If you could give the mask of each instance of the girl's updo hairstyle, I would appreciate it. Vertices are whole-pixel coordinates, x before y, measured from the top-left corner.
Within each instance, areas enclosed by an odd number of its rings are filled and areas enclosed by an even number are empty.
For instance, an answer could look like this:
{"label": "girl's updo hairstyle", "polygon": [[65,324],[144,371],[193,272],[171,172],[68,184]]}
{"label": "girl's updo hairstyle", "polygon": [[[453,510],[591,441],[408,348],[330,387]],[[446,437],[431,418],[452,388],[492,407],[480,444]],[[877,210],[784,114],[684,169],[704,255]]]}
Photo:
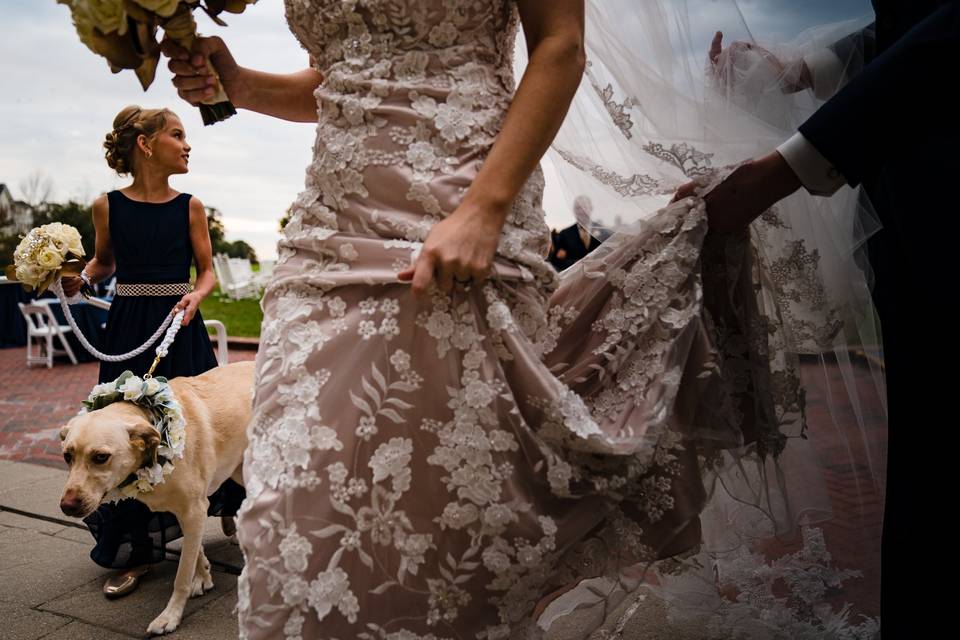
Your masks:
{"label": "girl's updo hairstyle", "polygon": [[144,109],[136,105],[132,105],[124,108],[118,113],[113,122],[113,130],[106,134],[104,143],[105,157],[108,165],[120,175],[135,174],[134,159],[134,153],[137,146],[137,139],[140,135],[144,135],[149,139],[161,131],[166,125],[167,116],[176,115],[170,110],[165,108],[159,109]]}

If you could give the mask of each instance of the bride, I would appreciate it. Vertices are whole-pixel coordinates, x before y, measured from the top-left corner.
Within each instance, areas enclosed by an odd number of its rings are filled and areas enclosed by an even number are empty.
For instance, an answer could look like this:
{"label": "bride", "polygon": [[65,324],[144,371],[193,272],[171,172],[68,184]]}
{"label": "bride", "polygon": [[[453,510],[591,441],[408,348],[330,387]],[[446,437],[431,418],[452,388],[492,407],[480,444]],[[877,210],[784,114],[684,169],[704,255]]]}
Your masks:
{"label": "bride", "polygon": [[[704,615],[703,628],[720,634],[730,621],[806,632],[808,638],[829,627],[867,638],[876,623],[846,621],[849,611],[833,594],[850,573],[834,569],[815,523],[828,513],[809,437],[798,353],[805,340],[838,346],[844,320],[809,298],[819,294],[816,258],[773,212],[752,233],[711,234],[700,196],[662,206],[686,177],[700,177],[705,190],[723,174],[710,165],[712,154],[682,143],[683,134],[633,136],[652,122],[645,94],[615,95],[623,75],[642,77],[649,60],[638,58],[617,69],[584,47],[604,37],[590,31],[614,16],[649,30],[666,15],[656,2],[622,13],[572,0],[285,0],[289,27],[310,55],[310,68],[285,76],[240,67],[220,38],[203,39],[192,54],[165,42],[178,93],[193,104],[210,95],[209,58],[235,106],[294,121],[318,123],[313,159],[278,248],[280,259],[263,300],[264,319],[257,363],[255,410],[245,462],[247,493],[238,528],[246,563],[238,587],[242,638],[488,639],[533,637],[595,603],[623,629],[649,594]],[[583,262],[558,275],[545,260],[550,236],[541,206],[545,180],[538,164],[559,131],[553,151],[599,206],[629,222]],[[520,25],[530,60],[515,87],[513,50]],[[776,546],[803,524],[803,549]],[[766,583],[743,567],[748,560],[766,566]],[[828,320],[819,324],[799,310],[806,305]],[[790,246],[794,262],[767,259]],[[715,149],[746,149],[714,138]],[[767,566],[761,553],[782,555]],[[677,91],[677,106],[694,102]]]}

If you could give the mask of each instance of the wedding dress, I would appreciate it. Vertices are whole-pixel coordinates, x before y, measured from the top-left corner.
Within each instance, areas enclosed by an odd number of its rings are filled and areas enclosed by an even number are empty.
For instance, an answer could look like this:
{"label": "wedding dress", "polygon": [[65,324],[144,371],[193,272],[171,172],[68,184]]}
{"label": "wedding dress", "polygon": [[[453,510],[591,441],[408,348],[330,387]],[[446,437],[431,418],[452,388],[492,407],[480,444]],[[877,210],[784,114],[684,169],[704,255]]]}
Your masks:
{"label": "wedding dress", "polygon": [[[678,604],[703,591],[702,563],[690,562],[720,538],[700,515],[720,510],[741,528],[725,531],[767,541],[829,512],[807,430],[801,370],[783,300],[751,232],[721,236],[708,233],[703,201],[696,197],[662,207],[673,185],[658,183],[659,206],[617,232],[584,261],[558,275],[545,260],[550,235],[542,211],[543,173],[532,173],[505,221],[490,280],[418,301],[396,274],[411,263],[432,225],[456,209],[497,137],[515,88],[513,53],[519,18],[512,0],[285,0],[289,26],[325,77],[316,92],[319,112],[313,158],[279,245],[279,260],[263,300],[264,320],[257,362],[255,409],[244,468],[247,497],[237,526],[246,564],[239,582],[240,629],[243,638],[432,639],[538,637],[548,624],[533,619],[532,610],[545,595],[592,578],[558,600],[543,618],[570,620],[587,604],[636,610],[641,590]],[[846,577],[808,545],[778,567],[805,587],[801,613],[825,619],[824,593]],[[726,603],[748,609],[767,593],[746,575],[740,585],[756,596],[745,605],[730,592]],[[779,265],[778,277],[794,263],[799,279],[809,275],[803,254]],[[735,546],[741,566],[757,554],[757,546]],[[594,166],[571,151],[571,167]],[[806,527],[804,536],[816,547],[818,530]],[[703,170],[705,186],[723,173]],[[710,587],[717,594],[729,574]],[[839,332],[838,324],[811,331]]]}

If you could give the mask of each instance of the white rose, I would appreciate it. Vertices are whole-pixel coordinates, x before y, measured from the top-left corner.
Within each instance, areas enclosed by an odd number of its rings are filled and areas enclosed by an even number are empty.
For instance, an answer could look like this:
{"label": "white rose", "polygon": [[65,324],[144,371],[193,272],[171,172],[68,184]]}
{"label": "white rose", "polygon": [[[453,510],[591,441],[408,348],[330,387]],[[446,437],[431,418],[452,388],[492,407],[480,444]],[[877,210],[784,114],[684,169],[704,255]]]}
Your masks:
{"label": "white rose", "polygon": [[134,401],[138,399],[142,396],[142,390],[143,382],[138,376],[132,376],[127,378],[119,388],[119,391],[123,393],[125,401]]}
{"label": "white rose", "polygon": [[71,226],[65,225],[63,231],[63,237],[68,251],[76,256],[83,256],[85,253],[82,244],[82,239],[78,230]]}
{"label": "white rose", "polygon": [[24,263],[16,266],[16,276],[19,281],[35,288],[39,286],[43,281],[48,272],[35,264],[29,263]]}
{"label": "white rose", "polygon": [[144,395],[148,396],[152,396],[156,394],[160,391],[162,387],[159,381],[158,382],[155,378],[151,378],[145,381],[143,391]]}
{"label": "white rose", "polygon": [[179,444],[183,441],[185,434],[185,429],[178,427],[172,427],[167,431],[168,436],[168,440],[172,448],[176,449]]}
{"label": "white rose", "polygon": [[52,239],[60,238],[63,234],[63,230],[64,224],[59,222],[53,222],[41,226],[39,229],[42,235]]}
{"label": "white rose", "polygon": [[63,258],[60,252],[50,248],[46,248],[40,252],[37,258],[38,265],[47,271],[51,271],[57,268],[61,265]]}
{"label": "white rose", "polygon": [[163,468],[158,462],[151,467],[146,468],[146,476],[151,484],[155,484],[160,483],[163,479]]}
{"label": "white rose", "polygon": [[104,382],[96,385],[92,390],[90,396],[94,397],[102,395],[108,395],[114,393],[116,389],[114,382]]}
{"label": "white rose", "polygon": [[62,255],[66,255],[68,241],[65,233],[62,228],[64,226],[60,223],[51,223],[40,227],[41,236],[44,240],[45,246],[43,250],[53,250]]}

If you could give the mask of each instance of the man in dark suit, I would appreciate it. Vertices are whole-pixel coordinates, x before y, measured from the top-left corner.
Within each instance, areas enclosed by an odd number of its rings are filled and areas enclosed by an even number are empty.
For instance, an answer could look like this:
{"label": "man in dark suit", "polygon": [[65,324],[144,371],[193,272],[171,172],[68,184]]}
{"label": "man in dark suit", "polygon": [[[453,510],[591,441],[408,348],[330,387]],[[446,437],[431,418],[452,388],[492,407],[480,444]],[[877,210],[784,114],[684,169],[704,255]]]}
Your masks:
{"label": "man in dark suit", "polygon": [[592,235],[589,230],[592,205],[588,197],[579,195],[574,201],[574,212],[578,222],[558,232],[552,230],[551,237],[551,247],[548,260],[559,272],[571,266],[601,245],[601,241]]}
{"label": "man in dark suit", "polygon": [[947,591],[934,588],[944,575],[955,538],[945,524],[956,482],[946,476],[954,460],[953,405],[958,389],[950,370],[960,354],[954,335],[953,290],[960,244],[960,203],[956,188],[960,167],[960,112],[953,91],[960,67],[960,0],[873,0],[876,13],[873,42],[868,33],[854,34],[836,47],[862,37],[866,66],[799,128],[799,132],[772,153],[743,165],[706,197],[711,229],[722,232],[741,228],[774,203],[803,186],[816,195],[830,195],[843,184],[863,185],[884,227],[870,239],[868,250],[875,280],[874,299],[881,320],[888,395],[889,435],[886,498],[882,546],[881,618],[885,639],[934,637],[925,631],[946,612],[935,600]]}

